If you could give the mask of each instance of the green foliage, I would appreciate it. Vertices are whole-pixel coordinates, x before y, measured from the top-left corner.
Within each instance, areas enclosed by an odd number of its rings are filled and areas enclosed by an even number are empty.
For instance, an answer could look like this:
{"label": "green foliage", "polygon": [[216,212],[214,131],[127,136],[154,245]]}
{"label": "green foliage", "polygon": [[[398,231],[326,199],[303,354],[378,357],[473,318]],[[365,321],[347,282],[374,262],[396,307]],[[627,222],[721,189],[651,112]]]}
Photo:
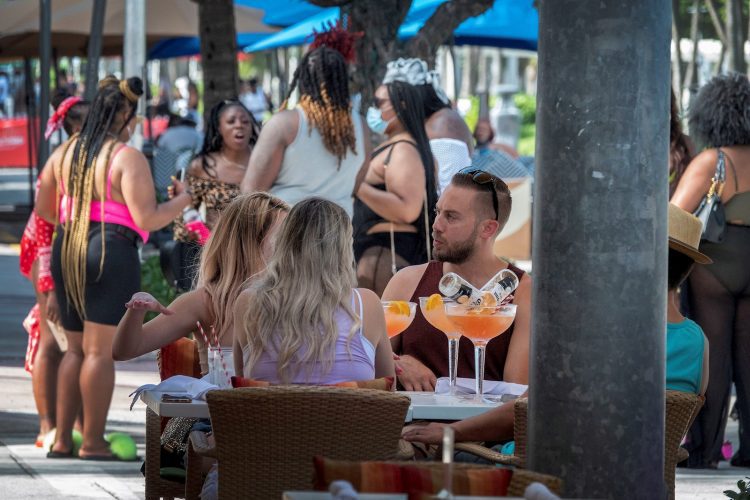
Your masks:
{"label": "green foliage", "polygon": [[[141,290],[153,295],[162,305],[168,306],[176,297],[176,290],[168,284],[162,273],[159,260],[159,255],[152,255],[143,262],[141,268]],[[144,320],[148,321],[158,314],[149,311]]]}
{"label": "green foliage", "polygon": [[464,117],[464,121],[465,121],[469,129],[473,132],[476,126],[479,116],[480,101],[478,96],[470,96],[471,106],[469,110]]}
{"label": "green foliage", "polygon": [[[748,483],[744,480],[740,480],[737,482],[738,490],[740,490],[736,492],[732,490],[726,490],[723,492],[725,496],[735,500],[750,500],[750,491],[748,488]],[[750,477],[744,478],[750,480]]]}
{"label": "green foliage", "polygon": [[535,156],[535,143],[536,127],[534,123],[530,123],[528,124],[523,124],[521,127],[519,141],[517,150],[520,156]]}
{"label": "green foliage", "polygon": [[536,97],[532,95],[524,93],[518,93],[513,96],[515,106],[519,109],[522,118],[521,123],[523,125],[535,124],[536,108]]}

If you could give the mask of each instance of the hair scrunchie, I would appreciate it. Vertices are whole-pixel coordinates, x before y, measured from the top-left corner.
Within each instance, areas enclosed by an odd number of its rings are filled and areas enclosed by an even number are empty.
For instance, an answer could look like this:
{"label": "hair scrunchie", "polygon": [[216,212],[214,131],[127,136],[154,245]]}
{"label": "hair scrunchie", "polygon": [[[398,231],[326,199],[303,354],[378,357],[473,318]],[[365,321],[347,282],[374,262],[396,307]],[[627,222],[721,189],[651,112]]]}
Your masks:
{"label": "hair scrunchie", "polygon": [[62,101],[48,121],[46,127],[44,135],[45,140],[49,140],[52,134],[58,130],[63,126],[64,120],[69,110],[76,104],[82,100],[80,97],[75,96],[71,96]]}
{"label": "hair scrunchie", "polygon": [[387,70],[382,83],[386,84],[398,81],[406,83],[415,86],[428,84],[432,86],[439,99],[444,103],[448,105],[449,100],[439,83],[439,74],[434,70],[429,70],[426,62],[417,58],[400,58],[387,64]]}
{"label": "hair scrunchie", "polygon": [[130,88],[127,81],[123,79],[119,83],[119,89],[124,96],[132,103],[134,104],[138,102],[139,96],[134,93]]}

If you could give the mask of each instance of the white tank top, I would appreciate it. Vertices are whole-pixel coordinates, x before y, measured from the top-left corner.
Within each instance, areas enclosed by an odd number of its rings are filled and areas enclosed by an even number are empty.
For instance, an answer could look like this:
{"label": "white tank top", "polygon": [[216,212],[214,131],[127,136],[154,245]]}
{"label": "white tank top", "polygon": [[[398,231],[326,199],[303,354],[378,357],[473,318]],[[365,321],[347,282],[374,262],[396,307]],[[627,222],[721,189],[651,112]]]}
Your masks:
{"label": "white tank top", "polygon": [[352,110],[352,120],[354,125],[356,142],[356,155],[349,149],[339,165],[338,158],[325,148],[319,131],[315,128],[310,131],[303,111],[297,107],[299,119],[298,131],[294,140],[285,150],[279,174],[269,192],[292,205],[307,197],[318,196],[339,204],[351,217],[353,210],[352,192],[357,174],[364,160],[364,148],[362,123],[358,114]]}

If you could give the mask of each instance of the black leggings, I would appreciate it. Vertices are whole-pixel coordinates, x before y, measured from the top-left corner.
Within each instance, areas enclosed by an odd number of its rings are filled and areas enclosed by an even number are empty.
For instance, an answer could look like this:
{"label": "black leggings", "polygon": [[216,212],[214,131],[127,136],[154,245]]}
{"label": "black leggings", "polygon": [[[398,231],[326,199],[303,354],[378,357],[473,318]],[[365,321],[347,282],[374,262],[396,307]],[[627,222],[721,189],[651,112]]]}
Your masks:
{"label": "black leggings", "polygon": [[688,279],[688,301],[692,318],[702,327],[709,341],[709,380],[705,404],[688,434],[689,465],[699,467],[721,460],[721,449],[729,407],[731,385],[734,381],[737,393],[737,408],[739,415],[740,448],[737,453],[743,459],[750,460],[750,226],[728,225],[725,242],[718,244],[703,243],[700,249],[714,260],[713,264],[695,267]]}
{"label": "black leggings", "polygon": [[[86,269],[85,302],[85,321],[114,326],[118,324],[125,312],[125,303],[141,288],[140,263],[138,248],[141,238],[131,229],[115,224],[105,224],[104,234],[105,254],[101,276],[99,275],[102,244],[101,228],[99,222],[92,222],[89,231]],[[61,250],[64,230],[59,225],[53,245],[51,269],[55,286],[55,291],[59,306],[62,326],[69,331],[83,331],[83,319],[69,302],[64,287],[62,268],[66,265],[61,258]]]}

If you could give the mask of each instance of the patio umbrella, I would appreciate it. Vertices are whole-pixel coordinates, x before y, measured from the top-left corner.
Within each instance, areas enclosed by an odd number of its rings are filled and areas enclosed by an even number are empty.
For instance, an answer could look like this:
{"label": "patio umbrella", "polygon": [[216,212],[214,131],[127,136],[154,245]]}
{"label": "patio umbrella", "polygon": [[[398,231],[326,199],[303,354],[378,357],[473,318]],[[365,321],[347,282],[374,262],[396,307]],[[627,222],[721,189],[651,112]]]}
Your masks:
{"label": "patio umbrella", "polygon": [[[533,0],[495,0],[493,7],[481,15],[464,21],[454,32],[454,43],[535,50],[538,36],[538,13],[533,7]],[[325,29],[328,22],[335,22],[340,14],[336,7],[326,9],[313,16],[265,38],[244,50],[251,52],[308,43],[313,30]],[[414,0],[410,9],[399,31],[399,38],[403,40],[414,36],[444,0]]]}
{"label": "patio umbrella", "polygon": [[[176,37],[159,40],[151,46],[148,52],[148,60],[165,59],[177,57],[191,56],[200,54],[200,37]],[[269,36],[267,33],[237,33],[237,50],[243,50],[247,47]]]}
{"label": "patio umbrella", "polygon": [[[14,0],[0,3],[0,58],[36,57],[39,53],[38,41],[39,23],[38,2]],[[57,0],[53,2],[52,17],[52,47],[57,56],[72,55],[86,56],[91,19],[92,2],[88,0]],[[198,5],[190,0],[159,0],[146,2],[146,27],[147,43],[152,44],[161,39],[172,37],[198,35]],[[125,0],[108,0],[103,31],[102,53],[108,55],[121,54],[125,22]],[[264,12],[259,9],[241,6],[235,6],[236,29],[238,33],[272,33],[277,30],[263,23]]]}
{"label": "patio umbrella", "polygon": [[309,18],[321,12],[325,8],[316,6],[304,0],[284,0],[283,7],[279,7],[279,0],[237,0],[234,5],[260,9],[265,11],[263,22],[269,25],[274,26],[287,27]]}
{"label": "patio umbrella", "polygon": [[[536,51],[538,36],[538,13],[533,4],[534,0],[495,0],[493,6],[482,14],[465,20],[454,32],[454,45],[474,45],[521,49]],[[415,36],[424,23],[444,0],[416,0],[412,21],[406,20],[399,30],[399,38],[406,39]]]}

